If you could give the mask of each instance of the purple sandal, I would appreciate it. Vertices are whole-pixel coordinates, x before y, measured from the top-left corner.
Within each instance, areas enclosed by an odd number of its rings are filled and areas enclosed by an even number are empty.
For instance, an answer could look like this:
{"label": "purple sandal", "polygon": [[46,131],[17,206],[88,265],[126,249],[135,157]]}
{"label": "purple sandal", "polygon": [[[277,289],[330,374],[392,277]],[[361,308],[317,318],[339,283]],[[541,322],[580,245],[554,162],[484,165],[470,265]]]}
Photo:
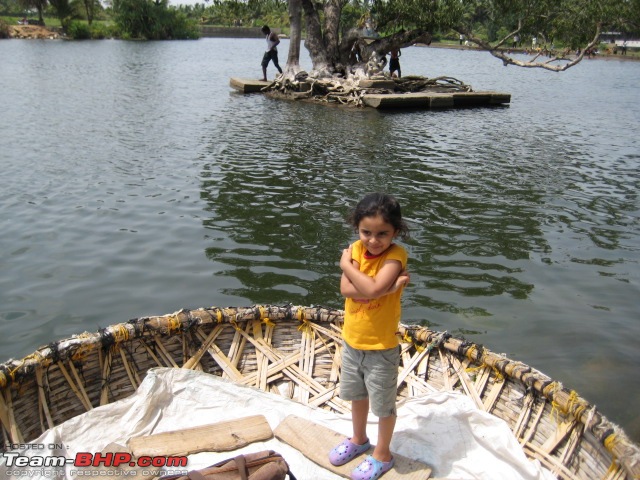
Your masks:
{"label": "purple sandal", "polygon": [[370,455],[351,472],[351,480],[376,480],[381,476],[392,468],[395,462],[393,457],[389,462],[382,462],[377,460],[372,456]]}
{"label": "purple sandal", "polygon": [[357,456],[367,451],[371,446],[368,439],[364,445],[358,445],[354,443],[348,438],[346,438],[330,452],[329,459],[332,465],[337,466],[344,465]]}

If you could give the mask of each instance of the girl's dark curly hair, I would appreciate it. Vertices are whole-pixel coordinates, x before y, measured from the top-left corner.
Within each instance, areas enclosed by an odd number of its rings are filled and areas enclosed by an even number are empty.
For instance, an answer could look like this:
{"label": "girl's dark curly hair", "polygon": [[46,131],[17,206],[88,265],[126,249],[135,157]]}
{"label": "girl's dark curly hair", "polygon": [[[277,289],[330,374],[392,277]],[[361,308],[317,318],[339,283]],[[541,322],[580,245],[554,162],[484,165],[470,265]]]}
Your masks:
{"label": "girl's dark curly hair", "polygon": [[357,234],[360,222],[363,218],[380,215],[385,221],[394,227],[398,235],[403,239],[409,238],[409,230],[408,226],[402,217],[401,208],[397,200],[391,195],[380,193],[370,193],[365,196],[348,215],[346,219],[347,223],[355,228]]}

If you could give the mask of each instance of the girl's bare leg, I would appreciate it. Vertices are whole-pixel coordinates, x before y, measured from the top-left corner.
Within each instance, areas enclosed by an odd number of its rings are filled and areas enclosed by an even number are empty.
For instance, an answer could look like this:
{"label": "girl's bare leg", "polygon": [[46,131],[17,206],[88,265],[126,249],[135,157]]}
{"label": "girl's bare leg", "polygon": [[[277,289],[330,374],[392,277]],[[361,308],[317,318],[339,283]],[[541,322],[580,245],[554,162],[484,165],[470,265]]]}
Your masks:
{"label": "girl's bare leg", "polygon": [[394,415],[391,416],[379,418],[378,431],[378,440],[373,453],[374,458],[382,462],[389,462],[392,457],[390,449],[390,444],[393,434],[397,417]]}
{"label": "girl's bare leg", "polygon": [[366,433],[366,429],[369,407],[369,399],[367,398],[360,400],[352,401],[352,414],[353,436],[350,440],[354,443],[360,445],[364,444],[369,439]]}

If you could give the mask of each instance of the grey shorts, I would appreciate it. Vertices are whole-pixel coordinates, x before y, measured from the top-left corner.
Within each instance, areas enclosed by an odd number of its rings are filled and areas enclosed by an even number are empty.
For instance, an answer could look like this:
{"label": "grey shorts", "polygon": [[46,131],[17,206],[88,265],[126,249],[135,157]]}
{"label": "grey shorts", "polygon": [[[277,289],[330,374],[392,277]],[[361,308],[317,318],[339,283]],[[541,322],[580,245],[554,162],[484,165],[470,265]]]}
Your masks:
{"label": "grey shorts", "polygon": [[378,417],[397,416],[396,405],[398,370],[400,363],[400,346],[383,350],[359,350],[353,348],[343,341],[342,363],[340,385],[340,398],[347,401],[361,400],[369,397],[371,412]]}
{"label": "grey shorts", "polygon": [[274,66],[279,69],[278,53],[275,49],[271,51],[267,51],[263,56],[262,63],[261,61],[261,66],[265,68],[267,67],[270,61],[273,61]]}

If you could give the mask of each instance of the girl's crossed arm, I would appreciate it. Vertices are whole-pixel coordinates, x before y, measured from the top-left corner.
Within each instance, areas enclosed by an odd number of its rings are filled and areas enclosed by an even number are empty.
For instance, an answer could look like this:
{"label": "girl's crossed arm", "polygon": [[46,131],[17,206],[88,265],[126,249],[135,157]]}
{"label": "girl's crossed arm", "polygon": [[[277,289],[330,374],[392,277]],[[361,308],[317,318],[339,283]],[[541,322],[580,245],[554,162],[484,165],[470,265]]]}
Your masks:
{"label": "girl's crossed arm", "polygon": [[340,262],[340,266],[343,271],[341,279],[341,293],[344,297],[363,299],[371,299],[380,297],[393,292],[410,281],[408,272],[404,271],[400,262],[396,260],[390,260],[385,262],[375,277],[371,277],[359,270],[359,263],[351,259],[352,251],[352,245],[344,250]]}

